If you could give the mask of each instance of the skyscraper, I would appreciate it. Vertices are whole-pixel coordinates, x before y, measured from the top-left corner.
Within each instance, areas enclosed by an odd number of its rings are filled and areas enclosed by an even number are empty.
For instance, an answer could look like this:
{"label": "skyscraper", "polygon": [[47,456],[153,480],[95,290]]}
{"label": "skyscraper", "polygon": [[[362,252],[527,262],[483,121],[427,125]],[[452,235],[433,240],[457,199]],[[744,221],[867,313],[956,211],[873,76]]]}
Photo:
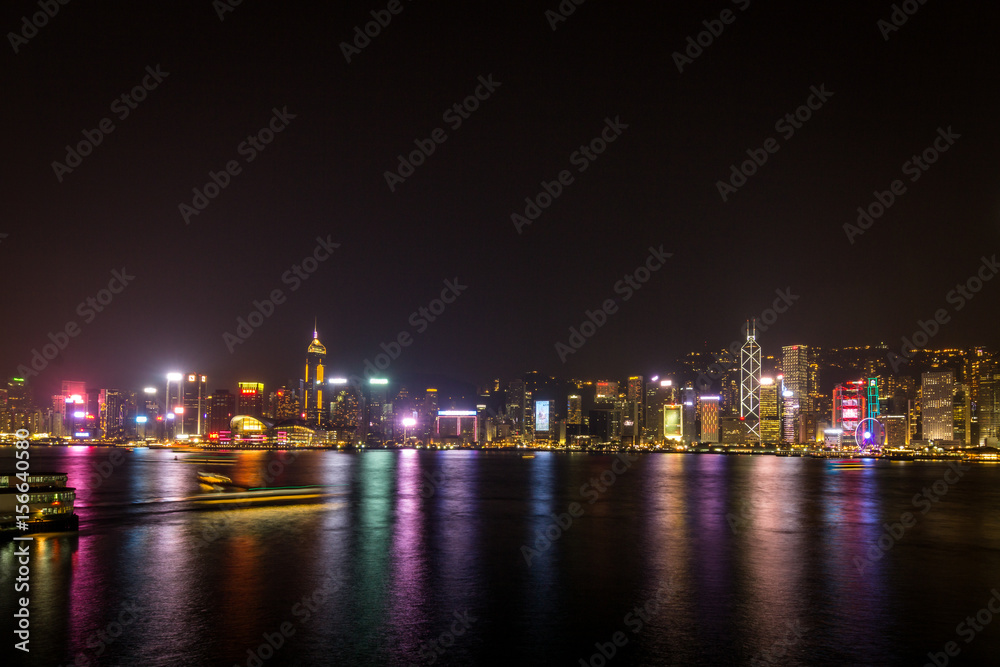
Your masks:
{"label": "skyscraper", "polygon": [[100,425],[106,438],[117,441],[124,441],[136,437],[136,415],[137,410],[135,393],[127,390],[103,389],[99,393],[99,407]]}
{"label": "skyscraper", "polygon": [[[811,396],[815,391],[810,385],[811,368],[810,347],[802,345],[783,346],[782,370],[785,390],[792,391],[801,411],[813,411]],[[815,376],[818,377],[818,370]]]}
{"label": "skyscraper", "polygon": [[953,398],[953,439],[967,446],[971,444],[971,393],[967,384],[958,384],[955,388],[955,392]]}
{"label": "skyscraper", "polygon": [[263,383],[255,382],[239,382],[238,385],[237,405],[236,410],[238,415],[251,416],[259,419],[264,417],[265,409],[265,396]]}
{"label": "skyscraper", "polygon": [[953,370],[939,372],[928,372],[922,374],[922,393],[921,404],[922,426],[922,437],[926,440],[954,440],[954,408],[955,380]]}
{"label": "skyscraper", "polygon": [[843,430],[842,444],[852,446],[857,443],[856,434],[857,428],[861,421],[866,418],[867,410],[867,391],[866,382],[860,380],[836,385],[833,392],[833,427]]}
{"label": "skyscraper", "polygon": [[980,370],[978,394],[978,423],[979,427],[978,444],[984,444],[987,438],[1000,438],[1000,367],[994,362]]}
{"label": "skyscraper", "polygon": [[707,443],[718,443],[720,435],[719,430],[719,406],[720,396],[701,396],[699,400],[699,409],[701,428],[700,442]]}
{"label": "skyscraper", "polygon": [[[237,414],[236,402],[236,397],[227,390],[221,389],[215,391],[209,398],[208,434],[215,433],[226,432],[231,430],[231,418]],[[239,414],[245,414],[241,412]]]}
{"label": "skyscraper", "polygon": [[761,377],[760,382],[760,423],[761,441],[767,443],[777,443],[781,441],[781,428],[780,409],[781,405],[780,394],[780,386],[772,377]]}
{"label": "skyscraper", "polygon": [[637,438],[641,435],[641,430],[645,423],[644,394],[644,378],[641,376],[633,376],[628,379],[627,390],[627,406],[628,414],[627,418],[633,421]]}
{"label": "skyscraper", "polygon": [[307,349],[307,354],[304,383],[304,401],[303,412],[308,423],[318,425],[325,422],[326,416],[325,412],[324,393],[325,386],[324,367],[325,358],[327,351],[325,347],[318,339],[318,332],[314,325],[313,339]]}
{"label": "skyscraper", "polygon": [[746,423],[748,440],[752,442],[760,442],[761,438],[760,425],[760,388],[761,366],[761,350],[755,339],[756,332],[755,321],[747,328],[746,341],[741,349],[740,380],[741,384],[740,399],[740,418]]}
{"label": "skyscraper", "polygon": [[197,373],[189,373],[184,376],[180,386],[182,412],[177,415],[183,427],[182,433],[190,436],[195,435],[202,435],[206,433],[207,401],[207,376]]}

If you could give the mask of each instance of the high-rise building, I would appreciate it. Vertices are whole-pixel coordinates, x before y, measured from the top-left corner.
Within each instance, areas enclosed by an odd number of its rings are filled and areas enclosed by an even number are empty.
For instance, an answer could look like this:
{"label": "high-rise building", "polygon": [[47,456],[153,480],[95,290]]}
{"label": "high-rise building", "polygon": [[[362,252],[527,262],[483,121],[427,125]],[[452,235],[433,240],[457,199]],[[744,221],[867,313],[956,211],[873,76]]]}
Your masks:
{"label": "high-rise building", "polygon": [[231,431],[232,418],[238,414],[245,414],[237,411],[236,397],[227,390],[223,389],[216,389],[209,398],[208,429],[209,434],[218,434]]}
{"label": "high-rise building", "polygon": [[324,345],[318,340],[318,330],[314,327],[313,338],[307,349],[304,384],[304,410],[306,422],[315,425],[319,425],[323,423],[326,417],[326,409],[324,395],[326,384],[324,373],[324,364],[327,351]]}
{"label": "high-rise building", "polygon": [[[391,414],[391,404],[387,402],[389,380],[384,378],[370,378],[366,387],[366,397],[364,405],[366,431],[365,436],[374,441],[388,439],[391,435],[391,418],[388,422],[385,418]],[[434,394],[436,403],[437,393],[435,389]]]}
{"label": "high-rise building", "polygon": [[954,412],[955,378],[952,370],[937,372],[922,373],[921,402],[922,432],[922,440],[954,440]]}
{"label": "high-rise building", "polygon": [[619,395],[619,383],[616,381],[600,381],[595,384],[596,390],[595,401],[603,407],[614,406],[618,405]]}
{"label": "high-rise building", "polygon": [[852,446],[857,443],[856,435],[857,429],[861,421],[867,417],[867,390],[865,382],[859,380],[836,385],[833,392],[833,428],[843,430],[842,444],[846,446]]}
{"label": "high-rise building", "polygon": [[14,432],[20,429],[31,430],[31,416],[32,408],[29,388],[24,378],[13,377],[7,382],[7,403],[6,432]]}
{"label": "high-rise building", "polygon": [[626,400],[627,404],[628,414],[627,418],[633,422],[637,438],[640,434],[645,420],[645,403],[644,378],[641,376],[633,376],[628,379]]}
{"label": "high-rise building", "polygon": [[102,389],[99,393],[98,403],[99,407],[100,425],[106,439],[122,442],[135,438],[137,433],[136,428],[137,407],[135,393],[127,390],[107,389]]}
{"label": "high-rise building", "polygon": [[720,438],[720,421],[719,408],[720,396],[701,396],[699,399],[699,412],[701,427],[700,441],[704,443],[718,443]]}
{"label": "high-rise building", "polygon": [[953,439],[968,447],[971,443],[971,415],[972,411],[970,391],[968,385],[962,384],[957,384],[953,398]]}
{"label": "high-rise building", "polygon": [[761,441],[765,443],[776,443],[781,442],[781,414],[780,385],[771,377],[761,377],[760,382],[760,427]]}
{"label": "high-rise building", "polygon": [[578,426],[582,424],[582,397],[578,394],[569,394],[567,401],[567,425],[574,425]]}
{"label": "high-rise building", "polygon": [[[516,433],[523,434],[524,430],[524,421],[526,410],[526,388],[523,380],[513,380],[508,383],[506,395],[505,409],[507,417],[511,422]],[[435,404],[435,415],[436,413],[436,402]]]}
{"label": "high-rise building", "polygon": [[779,376],[781,383],[781,404],[782,441],[787,444],[793,444],[798,443],[799,400],[793,390],[787,388],[784,384],[783,376]]}
{"label": "high-rise building", "polygon": [[[811,411],[813,408],[810,395],[816,391],[810,386],[811,365],[812,361],[809,347],[804,345],[783,346],[782,373],[784,380],[784,389],[793,392],[801,411]],[[818,379],[818,370],[816,375]]]}
{"label": "high-rise building", "polygon": [[688,385],[681,390],[682,408],[683,430],[682,440],[686,444],[691,444],[697,440],[696,424],[697,410],[697,393],[693,386]]}
{"label": "high-rise building", "polygon": [[645,424],[652,433],[655,440],[661,440],[663,436],[663,406],[667,404],[676,404],[680,401],[678,387],[669,379],[661,379],[646,384],[646,415]]}
{"label": "high-rise building", "polygon": [[980,372],[977,407],[979,432],[977,443],[984,444],[987,438],[1000,438],[1000,366],[994,362],[988,366],[984,366]]}
{"label": "high-rise building", "polygon": [[300,401],[296,391],[289,387],[294,383],[290,382],[269,394],[267,417],[276,421],[281,421],[289,419],[300,418],[302,413]]}
{"label": "high-rise building", "polygon": [[684,423],[683,410],[684,406],[681,404],[667,404],[662,407],[663,425],[663,439],[670,444],[680,444],[684,439]]}
{"label": "high-rise building", "polygon": [[197,373],[187,373],[182,379],[180,384],[181,398],[181,411],[179,415],[175,412],[182,425],[182,433],[189,436],[204,435],[205,431],[208,406],[207,376]]}
{"label": "high-rise building", "polygon": [[264,417],[265,411],[265,401],[264,384],[257,382],[238,382],[237,409],[237,414],[245,416],[250,416],[260,419]]}
{"label": "high-rise building", "polygon": [[909,444],[907,421],[906,415],[896,415],[888,414],[880,416],[880,422],[884,425],[886,435],[885,446],[891,448],[900,448]]}
{"label": "high-rise building", "polygon": [[740,382],[740,417],[747,427],[748,440],[759,443],[761,439],[760,428],[760,388],[761,366],[761,349],[756,340],[755,319],[747,328],[746,340],[741,349]]}
{"label": "high-rise building", "polygon": [[338,437],[343,440],[351,440],[356,435],[363,418],[361,407],[361,401],[356,388],[348,384],[334,389],[329,405],[330,415],[330,428],[337,431]]}

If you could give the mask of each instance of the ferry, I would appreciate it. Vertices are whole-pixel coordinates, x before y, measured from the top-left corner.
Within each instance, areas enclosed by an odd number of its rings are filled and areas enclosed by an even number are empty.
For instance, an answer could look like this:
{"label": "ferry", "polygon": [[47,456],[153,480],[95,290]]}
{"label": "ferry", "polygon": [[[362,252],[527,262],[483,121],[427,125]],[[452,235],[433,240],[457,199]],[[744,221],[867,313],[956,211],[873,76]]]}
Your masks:
{"label": "ferry", "polygon": [[[25,533],[40,532],[76,531],[80,521],[74,511],[75,489],[67,486],[68,474],[59,472],[0,473],[0,535],[7,537]],[[20,493],[18,485],[28,484],[27,493]],[[20,502],[18,496],[27,495],[27,503]],[[27,516],[26,520],[17,518]]]}

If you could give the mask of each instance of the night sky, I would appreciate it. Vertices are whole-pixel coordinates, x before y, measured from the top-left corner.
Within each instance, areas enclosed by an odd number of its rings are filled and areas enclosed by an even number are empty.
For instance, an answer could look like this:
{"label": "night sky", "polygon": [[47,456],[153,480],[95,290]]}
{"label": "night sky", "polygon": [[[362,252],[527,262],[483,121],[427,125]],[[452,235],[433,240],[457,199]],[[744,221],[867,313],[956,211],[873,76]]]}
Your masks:
{"label": "night sky", "polygon": [[[9,376],[71,321],[81,330],[33,382],[50,389],[66,378],[98,386],[140,387],[173,370],[206,372],[212,388],[258,378],[269,385],[300,377],[315,315],[331,374],[357,373],[403,331],[414,337],[385,375],[440,374],[475,383],[535,370],[571,378],[668,372],[686,351],[729,346],[746,318],[759,314],[787,287],[800,298],[760,340],[766,355],[791,342],[834,347],[899,341],[942,307],[953,315],[931,345],[997,345],[997,279],[957,313],[945,295],[999,251],[997,25],[982,2],[928,2],[885,40],[877,22],[890,19],[891,3],[712,2],[665,4],[586,1],[553,30],[545,13],[559,2],[440,3],[402,0],[400,13],[347,62],[341,47],[388,2],[305,3],[246,0],[219,18],[218,3],[68,3],[15,52],[8,34],[1,71],[6,127],[0,274],[4,288],[1,364]],[[584,347],[562,363],[554,347],[609,297],[619,309]],[[897,178],[907,187],[885,214],[851,244],[843,227]],[[222,337],[276,288],[286,299],[232,354]],[[724,203],[716,185],[770,137],[781,147]],[[533,223],[518,230],[511,218],[565,169],[574,180]],[[384,175],[439,127],[448,138],[391,192]],[[240,173],[187,224],[179,208],[233,159]],[[673,256],[626,302],[614,286],[660,246]],[[679,73],[674,55],[726,9],[736,18]],[[107,117],[114,128],[73,171],[56,174],[53,165]],[[410,317],[456,278],[467,287],[423,333]],[[959,137],[915,183],[902,167],[950,127]],[[341,245],[296,289],[281,277],[314,251],[318,237]],[[135,278],[92,320],[77,308],[123,269]],[[774,125],[809,99],[812,86],[833,93],[790,138]],[[574,153],[600,135],[609,118],[627,126],[583,172]],[[496,88],[457,128],[443,113],[476,92],[480,77]],[[275,109],[294,116],[256,156],[241,143],[272,121]],[[37,3],[5,2],[0,27],[17,32]],[[115,101],[145,80],[156,85],[132,110]]]}

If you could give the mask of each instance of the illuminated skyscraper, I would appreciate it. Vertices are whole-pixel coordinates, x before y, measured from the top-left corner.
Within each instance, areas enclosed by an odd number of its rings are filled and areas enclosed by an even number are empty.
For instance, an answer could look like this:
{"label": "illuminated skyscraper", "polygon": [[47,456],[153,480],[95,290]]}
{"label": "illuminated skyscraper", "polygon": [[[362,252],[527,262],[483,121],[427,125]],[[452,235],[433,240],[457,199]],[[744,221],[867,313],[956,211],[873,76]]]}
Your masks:
{"label": "illuminated skyscraper", "polygon": [[867,415],[867,391],[866,382],[860,380],[836,385],[833,392],[833,427],[843,431],[842,442],[843,446],[852,446],[857,443],[856,434],[858,426]]}
{"label": "illuminated skyscraper", "polygon": [[190,436],[195,435],[204,435],[207,431],[206,422],[208,407],[207,376],[197,373],[186,373],[182,379],[180,386],[181,397],[180,413],[175,412],[183,427],[182,433]]}
{"label": "illuminated skyscraper", "polygon": [[[526,403],[526,388],[523,380],[513,380],[507,386],[505,410],[507,418],[511,421],[515,432],[523,435],[525,423]],[[437,411],[436,394],[432,414],[436,416]]]}
{"label": "illuminated skyscraper", "polygon": [[324,392],[326,385],[324,373],[324,364],[327,351],[325,347],[318,339],[318,332],[314,325],[313,339],[307,349],[307,354],[304,383],[304,401],[303,412],[308,423],[318,425],[326,422],[326,411],[324,399]]}
{"label": "illuminated skyscraper", "polygon": [[600,381],[596,383],[596,390],[595,401],[603,407],[613,406],[618,403],[619,391],[619,383],[616,381]]}
{"label": "illuminated skyscraper", "polygon": [[755,321],[748,327],[746,341],[741,349],[741,361],[740,380],[741,384],[740,399],[740,418],[746,423],[748,440],[752,442],[760,442],[761,438],[760,427],[760,388],[761,366],[761,350],[755,339]]}
{"label": "illuminated skyscraper", "polygon": [[265,396],[263,383],[253,382],[239,382],[238,385],[237,405],[236,410],[238,415],[251,416],[260,419],[264,417],[265,409]]}
{"label": "illuminated skyscraper", "polygon": [[954,439],[967,446],[971,444],[971,404],[970,391],[968,386],[964,384],[957,384],[953,398],[953,439]]}
{"label": "illuminated skyscraper", "polygon": [[638,437],[644,424],[645,411],[644,406],[644,378],[641,376],[633,376],[628,379],[627,392],[627,409],[628,413],[627,418],[633,421],[635,428],[635,432]]}
{"label": "illuminated skyscraper", "polygon": [[582,397],[577,394],[569,394],[567,402],[567,425],[573,425],[578,426],[582,424]]}
{"label": "illuminated skyscraper", "polygon": [[792,391],[801,411],[809,411],[813,410],[811,395],[815,393],[815,389],[810,386],[810,376],[818,377],[818,372],[812,375],[811,370],[810,347],[802,345],[783,346],[782,370],[785,390]]}
{"label": "illuminated skyscraper", "polygon": [[770,377],[761,377],[760,382],[760,419],[761,441],[767,443],[777,443],[781,441],[781,427],[780,410],[782,403],[780,399],[780,384]]}
{"label": "illuminated skyscraper", "polygon": [[979,429],[978,444],[984,444],[987,438],[1000,438],[1000,367],[995,362],[983,367],[980,373],[978,396],[978,423]]}
{"label": "illuminated skyscraper", "polygon": [[783,376],[779,376],[781,384],[781,407],[782,441],[787,444],[794,444],[798,442],[798,429],[799,403],[794,391],[787,388],[784,384],[784,380]]}
{"label": "illuminated skyscraper", "polygon": [[31,401],[28,387],[25,378],[12,378],[8,381],[7,388],[6,431],[13,432],[21,428],[31,430]]}
{"label": "illuminated skyscraper", "polygon": [[700,442],[707,443],[718,443],[720,435],[719,430],[719,406],[720,396],[701,396],[699,400],[699,410],[701,429]]}
{"label": "illuminated skyscraper", "polygon": [[950,371],[922,373],[922,393],[921,404],[922,426],[922,437],[926,440],[952,440],[954,436],[954,409],[953,402],[955,391],[954,372]]}
{"label": "illuminated skyscraper", "polygon": [[99,407],[100,425],[106,438],[117,441],[123,441],[136,438],[136,401],[134,392],[125,390],[104,389],[99,392]]}
{"label": "illuminated skyscraper", "polygon": [[245,414],[243,413],[237,413],[236,401],[236,397],[227,390],[217,390],[209,397],[208,424],[208,434],[218,434],[223,432],[227,432],[231,430],[231,419],[237,414]]}

